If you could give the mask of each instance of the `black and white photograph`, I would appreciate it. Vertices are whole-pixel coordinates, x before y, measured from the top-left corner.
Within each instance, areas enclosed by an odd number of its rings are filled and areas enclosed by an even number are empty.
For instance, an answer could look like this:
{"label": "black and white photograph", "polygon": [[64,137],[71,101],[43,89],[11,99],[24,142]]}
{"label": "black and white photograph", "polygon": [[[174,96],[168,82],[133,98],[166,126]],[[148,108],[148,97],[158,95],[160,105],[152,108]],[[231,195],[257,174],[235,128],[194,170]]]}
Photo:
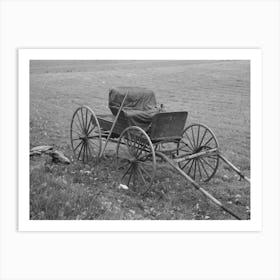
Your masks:
{"label": "black and white photograph", "polygon": [[250,60],[30,60],[30,220],[228,220],[233,219],[250,220]]}
{"label": "black and white photograph", "polygon": [[0,279],[11,280],[111,280],[149,279],[160,280],[246,280],[279,280],[279,238],[280,226],[279,211],[280,125],[279,65],[280,51],[280,2],[276,0],[190,0],[176,1],[108,0],[104,1],[72,0],[55,1],[43,0],[0,0],[0,254]]}

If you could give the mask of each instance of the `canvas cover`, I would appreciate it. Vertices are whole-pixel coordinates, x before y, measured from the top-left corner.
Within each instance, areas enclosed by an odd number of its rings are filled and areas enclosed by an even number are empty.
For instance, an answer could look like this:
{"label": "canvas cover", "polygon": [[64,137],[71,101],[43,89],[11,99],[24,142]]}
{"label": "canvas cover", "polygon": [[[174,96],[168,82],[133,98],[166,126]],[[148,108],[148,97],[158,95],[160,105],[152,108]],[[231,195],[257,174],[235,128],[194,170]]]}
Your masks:
{"label": "canvas cover", "polygon": [[155,95],[153,91],[144,88],[136,87],[120,87],[116,88],[110,89],[109,94],[109,108],[114,115],[118,114],[116,108],[119,109],[126,94],[128,91],[128,94],[125,100],[122,110],[124,114],[128,121],[129,125],[135,125],[147,130],[151,122],[154,115],[160,111],[158,107],[157,107]]}

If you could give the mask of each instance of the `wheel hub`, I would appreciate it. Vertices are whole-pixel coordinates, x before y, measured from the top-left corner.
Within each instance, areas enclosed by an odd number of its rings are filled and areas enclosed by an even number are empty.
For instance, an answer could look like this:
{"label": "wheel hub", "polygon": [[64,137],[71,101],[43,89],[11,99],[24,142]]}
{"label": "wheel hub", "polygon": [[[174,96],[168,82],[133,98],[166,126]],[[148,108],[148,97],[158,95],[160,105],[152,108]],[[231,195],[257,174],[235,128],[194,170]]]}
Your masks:
{"label": "wheel hub", "polygon": [[129,161],[131,164],[136,164],[137,163],[137,159],[134,157],[132,158],[130,158]]}

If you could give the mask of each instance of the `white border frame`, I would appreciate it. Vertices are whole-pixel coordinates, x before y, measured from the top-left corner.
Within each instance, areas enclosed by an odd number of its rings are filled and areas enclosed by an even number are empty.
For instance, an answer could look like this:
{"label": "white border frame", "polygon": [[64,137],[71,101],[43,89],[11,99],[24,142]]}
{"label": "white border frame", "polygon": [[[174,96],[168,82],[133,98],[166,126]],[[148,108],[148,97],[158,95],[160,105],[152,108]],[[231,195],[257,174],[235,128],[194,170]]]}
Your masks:
{"label": "white border frame", "polygon": [[[18,182],[18,194],[19,198],[18,211],[18,230],[21,231],[260,231],[262,227],[262,201],[261,197],[262,189],[262,160],[260,150],[262,146],[262,95],[261,91],[262,87],[261,49],[18,49],[18,94],[19,98],[18,133],[19,137],[18,144],[19,157],[18,166],[19,173]],[[207,60],[251,60],[251,220],[234,221],[230,220],[222,221],[198,221],[194,220],[172,221],[101,221],[97,220],[89,221],[45,221],[29,220],[29,60],[89,60],[93,59],[106,60],[129,60],[133,59],[146,60]]]}

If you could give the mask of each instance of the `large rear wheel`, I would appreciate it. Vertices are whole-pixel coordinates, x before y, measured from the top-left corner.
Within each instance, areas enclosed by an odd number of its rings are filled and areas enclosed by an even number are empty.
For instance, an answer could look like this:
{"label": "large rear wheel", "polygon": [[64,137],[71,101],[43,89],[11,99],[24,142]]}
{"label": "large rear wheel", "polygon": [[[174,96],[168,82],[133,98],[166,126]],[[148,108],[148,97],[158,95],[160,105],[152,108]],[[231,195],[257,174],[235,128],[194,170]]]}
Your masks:
{"label": "large rear wheel", "polygon": [[87,106],[82,106],[77,109],[74,113],[71,121],[70,136],[71,140],[71,144],[75,159],[80,160],[86,163],[90,161],[96,161],[99,157],[101,152],[102,146],[102,142],[100,126],[97,118],[95,114],[92,109]]}

